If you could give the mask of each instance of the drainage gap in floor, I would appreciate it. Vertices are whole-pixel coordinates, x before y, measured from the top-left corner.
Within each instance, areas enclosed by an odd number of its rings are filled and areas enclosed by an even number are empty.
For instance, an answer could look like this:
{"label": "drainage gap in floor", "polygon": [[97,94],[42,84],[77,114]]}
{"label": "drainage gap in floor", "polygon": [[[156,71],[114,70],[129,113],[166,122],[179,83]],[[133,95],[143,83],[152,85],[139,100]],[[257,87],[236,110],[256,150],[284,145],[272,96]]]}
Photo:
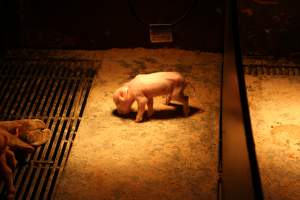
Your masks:
{"label": "drainage gap in floor", "polygon": [[[19,164],[14,173],[14,184],[17,188],[16,199],[51,199],[53,193],[57,182],[66,162],[79,126],[91,87],[95,72],[91,66],[95,63],[84,61],[59,61],[55,60],[41,61],[24,61],[9,60],[0,63],[0,121],[30,118],[37,118],[44,121],[53,134],[49,142],[42,146],[37,148],[35,152],[27,156],[24,163]],[[2,197],[5,190],[2,182],[0,190]]]}

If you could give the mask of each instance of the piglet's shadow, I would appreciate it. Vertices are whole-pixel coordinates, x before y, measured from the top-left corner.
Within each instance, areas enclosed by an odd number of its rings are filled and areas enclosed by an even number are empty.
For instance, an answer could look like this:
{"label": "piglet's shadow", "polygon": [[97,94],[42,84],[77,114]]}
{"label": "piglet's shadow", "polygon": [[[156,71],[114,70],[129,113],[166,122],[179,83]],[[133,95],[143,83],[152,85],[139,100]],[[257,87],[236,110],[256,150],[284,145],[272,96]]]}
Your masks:
{"label": "piglet's shadow", "polygon": [[136,112],[131,112],[128,114],[122,115],[118,113],[116,109],[114,109],[112,113],[114,116],[125,119],[135,119],[136,116]]}
{"label": "piglet's shadow", "polygon": [[[151,115],[151,119],[169,119],[180,118],[184,117],[183,114],[183,106],[178,104],[171,103],[167,106],[171,106],[175,108],[174,109],[158,110],[154,110],[154,112],[152,116]],[[136,116],[137,112],[130,112],[129,114],[123,115],[119,114],[116,109],[111,113],[115,116],[125,119],[130,119],[134,120]],[[189,116],[191,116],[199,112],[202,113],[205,111],[197,107],[189,106],[190,109]],[[148,121],[149,119],[147,116],[147,112],[145,112],[144,115],[144,121]]]}

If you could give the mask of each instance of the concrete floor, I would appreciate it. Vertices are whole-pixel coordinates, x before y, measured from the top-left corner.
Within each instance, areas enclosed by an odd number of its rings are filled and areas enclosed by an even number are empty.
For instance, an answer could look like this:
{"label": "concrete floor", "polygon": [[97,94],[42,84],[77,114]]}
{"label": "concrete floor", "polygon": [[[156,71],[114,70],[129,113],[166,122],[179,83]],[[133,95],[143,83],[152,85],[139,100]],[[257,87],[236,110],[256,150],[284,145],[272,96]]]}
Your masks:
{"label": "concrete floor", "polygon": [[[205,200],[216,199],[217,189],[218,138],[220,81],[220,68],[222,64],[222,55],[210,53],[173,49],[114,49],[92,54],[91,58],[101,60],[101,64],[97,72],[84,114],[68,161],[57,187],[54,199],[144,199],[170,199],[175,200],[190,199]],[[186,88],[186,94],[190,96],[191,113],[189,117],[182,117],[181,106],[166,106],[162,97],[154,98],[154,117],[142,123],[134,123],[135,112],[129,118],[120,118],[114,114],[115,105],[112,100],[112,93],[125,82],[140,73],[148,73],[156,71],[179,71],[185,76],[195,89],[195,92],[190,85]]]}
{"label": "concrete floor", "polygon": [[[159,49],[151,50],[140,49],[115,49],[103,51],[30,51],[30,58],[34,59],[49,58],[72,60],[84,60],[91,61],[97,72],[81,124],[65,169],[59,181],[54,199],[181,199],[216,199],[217,189],[217,173],[220,76],[219,71],[222,64],[222,55],[218,54],[172,49]],[[300,76],[258,76],[246,75],[247,90],[249,101],[251,118],[259,167],[265,200],[300,200],[300,84]],[[163,105],[164,99],[160,97],[156,98],[154,103],[155,114],[151,119],[139,124],[134,122],[135,112],[128,118],[120,118],[113,113],[115,107],[112,100],[112,93],[125,82],[132,78],[137,74],[171,70],[181,72],[191,83],[196,90],[195,92],[190,85],[185,91],[190,97],[191,115],[186,118],[182,117],[181,106],[174,107]],[[28,50],[15,53],[11,56],[28,57]],[[265,64],[261,60],[245,59],[244,63]],[[268,64],[275,65],[292,65],[285,60]]]}
{"label": "concrete floor", "polygon": [[263,189],[265,200],[300,200],[300,110],[300,76],[254,76],[246,75],[247,89],[250,107],[250,111],[255,143],[256,147],[256,151]]}

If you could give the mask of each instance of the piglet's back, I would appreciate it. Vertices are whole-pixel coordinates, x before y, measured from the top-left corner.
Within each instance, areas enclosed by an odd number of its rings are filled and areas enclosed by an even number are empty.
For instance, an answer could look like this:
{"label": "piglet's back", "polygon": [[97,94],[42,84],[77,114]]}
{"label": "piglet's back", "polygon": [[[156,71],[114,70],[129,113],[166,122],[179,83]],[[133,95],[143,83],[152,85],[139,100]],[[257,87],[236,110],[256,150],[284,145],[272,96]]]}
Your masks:
{"label": "piglet's back", "polygon": [[135,78],[130,81],[128,85],[133,89],[135,93],[140,93],[141,91],[145,95],[149,97],[158,96],[172,93],[173,89],[179,85],[185,84],[185,81],[183,77],[177,72],[155,72],[157,73],[145,74],[141,74],[136,76]]}
{"label": "piglet's back", "polygon": [[137,75],[132,81],[129,82],[143,83],[148,84],[161,82],[166,80],[175,81],[184,81],[184,79],[180,73],[176,72],[154,72],[156,73],[145,74],[141,74]]}

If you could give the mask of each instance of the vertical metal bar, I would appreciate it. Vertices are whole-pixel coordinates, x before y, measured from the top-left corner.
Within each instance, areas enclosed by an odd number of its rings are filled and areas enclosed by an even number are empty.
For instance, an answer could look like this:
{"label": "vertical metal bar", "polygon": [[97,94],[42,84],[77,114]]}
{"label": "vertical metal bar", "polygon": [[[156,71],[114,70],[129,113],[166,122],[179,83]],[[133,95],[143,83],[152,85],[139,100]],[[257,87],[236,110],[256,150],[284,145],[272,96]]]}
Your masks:
{"label": "vertical metal bar", "polygon": [[88,96],[89,93],[92,86],[92,81],[88,80],[86,80],[86,82],[84,86],[85,86],[83,97],[84,97],[83,100],[83,101],[80,107],[81,108],[80,110],[79,117],[82,117],[83,116],[83,112],[85,108],[87,102]]}
{"label": "vertical metal bar", "polygon": [[[26,76],[26,81],[28,83],[21,88],[23,89],[22,93],[16,93],[16,98],[11,101],[11,105],[12,106],[8,107],[8,113],[10,117],[11,118],[15,118],[12,116],[18,116],[16,117],[20,118],[20,112],[23,111],[22,108],[23,105],[27,103],[26,101],[35,85],[36,80],[33,81],[31,78],[34,73],[35,75],[36,71],[33,70],[35,69],[30,68],[29,72],[23,75]],[[18,102],[18,104],[14,104],[17,102]]]}
{"label": "vertical metal bar", "polygon": [[80,80],[76,80],[74,84],[74,92],[73,92],[70,100],[68,109],[66,111],[63,116],[68,117],[73,117],[73,115],[71,115],[72,110],[74,107],[74,102],[76,105],[76,101],[78,89],[80,85]]}
{"label": "vertical metal bar", "polygon": [[67,114],[69,109],[71,105],[72,100],[74,96],[75,95],[77,90],[76,89],[76,80],[70,80],[70,85],[68,90],[68,94],[66,98],[67,98],[64,103],[64,105],[63,105],[59,115],[60,117],[64,117],[63,118],[68,116]]}
{"label": "vertical metal bar", "polygon": [[65,134],[65,130],[67,125],[67,120],[61,120],[59,129],[56,135],[55,139],[51,148],[51,151],[49,153],[48,160],[52,160],[56,166],[57,162],[57,159],[56,161],[57,155],[57,154],[61,145],[61,142],[64,142],[64,138],[63,140]]}
{"label": "vertical metal bar", "polygon": [[31,195],[31,199],[36,199],[35,197],[37,194],[38,187],[39,189],[41,184],[42,184],[41,179],[42,175],[45,170],[45,169],[46,168],[42,167],[37,174],[37,178],[35,184],[29,192]]}
{"label": "vertical metal bar", "polygon": [[222,199],[227,200],[246,200],[261,199],[263,198],[257,164],[252,133],[244,80],[239,43],[238,25],[237,2],[236,0],[226,0],[226,17],[225,24],[224,47],[223,85],[222,86],[222,113],[221,117],[222,145]]}
{"label": "vertical metal bar", "polygon": [[60,138],[58,144],[57,142],[55,150],[52,155],[52,160],[54,160],[54,164],[59,167],[60,167],[59,158],[62,156],[60,155],[65,155],[65,152],[63,151],[66,141],[66,137],[68,129],[69,129],[70,123],[71,120],[69,119],[70,120],[65,120],[64,122],[64,126],[65,126],[62,130],[60,134]]}
{"label": "vertical metal bar", "polygon": [[55,185],[56,185],[57,178],[59,174],[60,170],[55,168],[55,169],[52,170],[52,173],[50,177],[49,178],[48,184],[45,191],[44,199],[50,200],[51,198],[52,200],[52,197]]}
{"label": "vertical metal bar", "polygon": [[31,116],[31,112],[32,114],[35,107],[39,107],[39,101],[41,98],[41,92],[47,83],[47,78],[46,80],[44,76],[41,75],[44,73],[45,73],[45,68],[41,67],[43,66],[38,66],[40,70],[40,72],[38,76],[33,78],[38,80],[38,85],[35,85],[35,87],[30,97],[28,104],[29,105],[24,108],[23,117],[25,117],[26,116],[30,118]]}
{"label": "vertical metal bar", "polygon": [[[43,175],[45,175],[44,177],[44,181],[42,181],[43,183],[39,188],[40,190],[38,194],[39,194],[38,200],[39,199],[45,199],[45,196],[46,190],[49,184],[49,182],[51,182],[55,169],[51,168],[47,168],[44,173]],[[45,181],[46,180],[48,181]]]}

